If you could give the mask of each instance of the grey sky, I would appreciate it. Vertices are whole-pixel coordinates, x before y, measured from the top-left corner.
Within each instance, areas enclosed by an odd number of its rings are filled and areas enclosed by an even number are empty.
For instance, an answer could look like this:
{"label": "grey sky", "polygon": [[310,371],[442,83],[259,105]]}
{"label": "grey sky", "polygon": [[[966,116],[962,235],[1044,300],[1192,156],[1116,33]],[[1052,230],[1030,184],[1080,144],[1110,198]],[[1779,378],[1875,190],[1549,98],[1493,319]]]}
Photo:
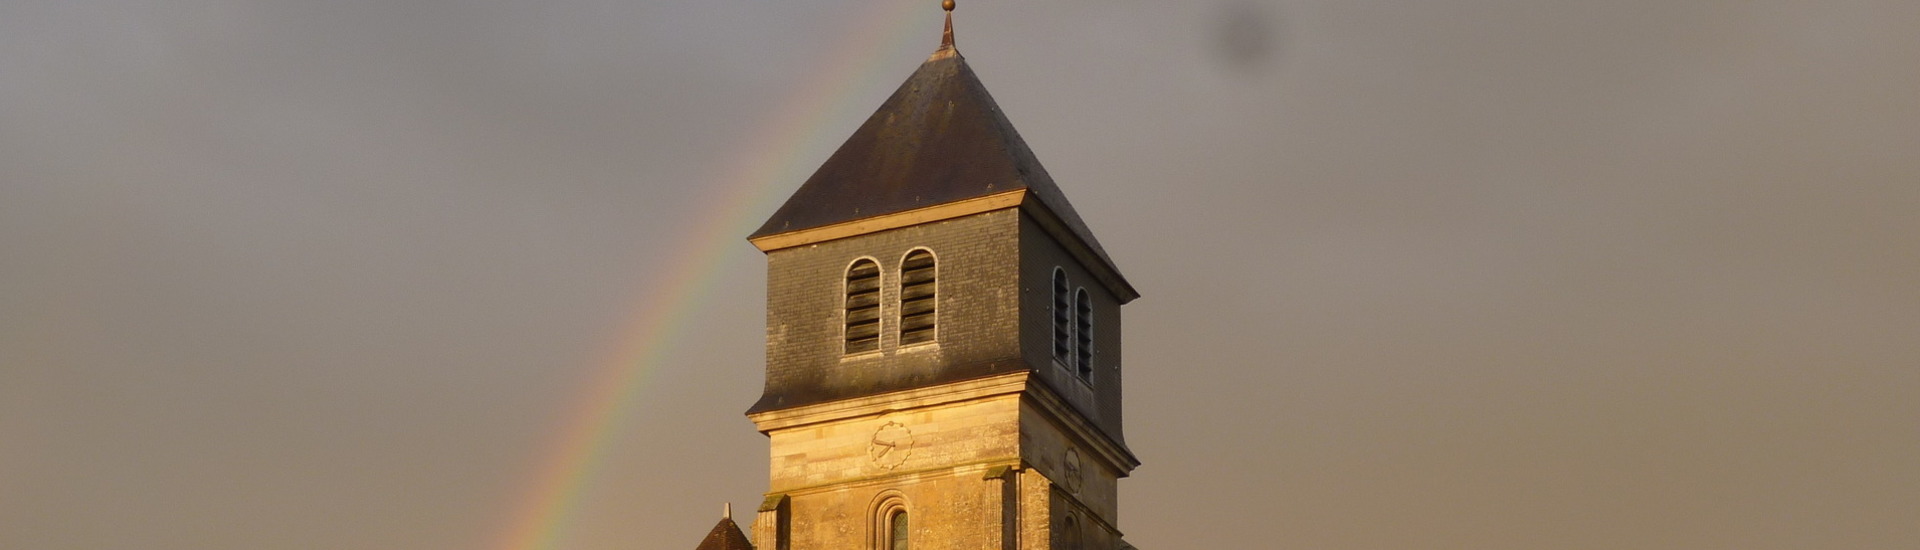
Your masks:
{"label": "grey sky", "polygon": [[[1920,547],[1920,36],[1920,3],[1908,1],[1340,1],[1029,2],[961,0],[959,48],[1144,298],[1127,307],[1128,440],[1146,464],[1122,484],[1122,529],[1141,548],[1803,549]],[[752,144],[878,1],[88,1],[0,2],[0,548],[492,548],[521,505],[551,442],[635,317],[672,303],[656,296],[695,227],[710,221]],[[723,500],[750,509],[766,486],[766,442],[740,414],[759,393],[765,274],[745,226],[722,254],[711,295],[678,319],[689,336],[667,351],[572,521],[566,548],[686,548],[709,529]],[[791,191],[938,43],[939,10],[932,0],[907,18],[908,46],[880,53],[878,78],[848,90],[852,111],[828,117],[770,193]]]}

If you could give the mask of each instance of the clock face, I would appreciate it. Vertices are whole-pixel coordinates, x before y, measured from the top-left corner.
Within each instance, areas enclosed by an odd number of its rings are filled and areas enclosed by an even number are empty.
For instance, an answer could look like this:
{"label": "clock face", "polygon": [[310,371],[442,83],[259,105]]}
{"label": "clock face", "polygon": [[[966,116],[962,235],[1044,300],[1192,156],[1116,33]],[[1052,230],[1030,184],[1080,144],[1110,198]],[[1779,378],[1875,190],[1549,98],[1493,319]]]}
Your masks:
{"label": "clock face", "polygon": [[871,438],[867,451],[870,458],[875,465],[887,470],[893,469],[904,463],[911,451],[913,440],[912,432],[903,424],[890,421],[879,427]]}
{"label": "clock face", "polygon": [[1080,457],[1076,449],[1067,449],[1063,464],[1063,483],[1070,493],[1078,494],[1082,484],[1083,475]]}

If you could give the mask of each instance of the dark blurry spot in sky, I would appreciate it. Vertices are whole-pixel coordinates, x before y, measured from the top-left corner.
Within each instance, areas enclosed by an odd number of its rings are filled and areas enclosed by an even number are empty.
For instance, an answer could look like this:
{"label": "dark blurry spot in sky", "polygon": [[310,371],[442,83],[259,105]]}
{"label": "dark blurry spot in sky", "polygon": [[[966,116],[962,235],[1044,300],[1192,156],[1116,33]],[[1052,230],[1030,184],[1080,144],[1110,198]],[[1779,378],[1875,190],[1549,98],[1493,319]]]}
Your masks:
{"label": "dark blurry spot in sky", "polygon": [[1256,2],[1242,0],[1224,3],[1210,30],[1214,35],[1214,55],[1229,69],[1250,72],[1262,69],[1273,56],[1277,45],[1276,21],[1271,9]]}

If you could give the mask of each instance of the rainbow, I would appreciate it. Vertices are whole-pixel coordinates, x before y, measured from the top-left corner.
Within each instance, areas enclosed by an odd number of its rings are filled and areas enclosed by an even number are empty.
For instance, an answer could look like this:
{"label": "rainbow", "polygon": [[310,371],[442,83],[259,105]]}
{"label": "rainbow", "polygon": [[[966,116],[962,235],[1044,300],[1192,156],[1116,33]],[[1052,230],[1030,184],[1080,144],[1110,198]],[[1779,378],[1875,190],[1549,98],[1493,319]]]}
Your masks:
{"label": "rainbow", "polygon": [[888,84],[881,71],[884,54],[910,46],[913,38],[928,39],[926,51],[932,51],[934,33],[913,37],[909,31],[930,27],[913,23],[909,12],[926,11],[925,21],[938,21],[931,3],[880,2],[852,22],[822,69],[784,102],[775,121],[749,138],[739,162],[721,171],[711,188],[721,190],[699,225],[688,232],[683,247],[667,261],[652,264],[671,268],[643,297],[633,319],[619,333],[622,338],[604,367],[593,374],[575,409],[566,414],[564,428],[547,448],[530,488],[512,509],[507,531],[499,537],[501,550],[543,550],[560,548],[585,489],[602,468],[605,451],[638,406],[638,398],[671,345],[686,328],[676,321],[685,317],[709,293],[731,247],[744,246],[744,238],[802,176],[823,158],[810,158],[815,151],[838,144],[821,142],[838,137],[821,135],[830,122],[865,115],[850,100],[850,92]]}

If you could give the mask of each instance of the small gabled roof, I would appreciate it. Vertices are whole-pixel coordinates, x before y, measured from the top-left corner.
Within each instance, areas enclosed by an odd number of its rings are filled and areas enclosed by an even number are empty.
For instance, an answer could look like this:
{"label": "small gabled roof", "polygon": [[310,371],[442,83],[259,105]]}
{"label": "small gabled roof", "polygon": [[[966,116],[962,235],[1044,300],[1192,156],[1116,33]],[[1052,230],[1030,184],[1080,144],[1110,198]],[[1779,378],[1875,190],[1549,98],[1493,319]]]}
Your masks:
{"label": "small gabled roof", "polygon": [[1024,190],[1029,208],[1034,201],[1048,212],[1106,268],[1117,275],[1117,268],[952,43],[950,21],[947,39],[789,199],[749,239],[767,250],[770,237]]}
{"label": "small gabled roof", "polygon": [[696,548],[696,550],[753,550],[753,546],[742,531],[730,516],[721,518],[721,520]]}

